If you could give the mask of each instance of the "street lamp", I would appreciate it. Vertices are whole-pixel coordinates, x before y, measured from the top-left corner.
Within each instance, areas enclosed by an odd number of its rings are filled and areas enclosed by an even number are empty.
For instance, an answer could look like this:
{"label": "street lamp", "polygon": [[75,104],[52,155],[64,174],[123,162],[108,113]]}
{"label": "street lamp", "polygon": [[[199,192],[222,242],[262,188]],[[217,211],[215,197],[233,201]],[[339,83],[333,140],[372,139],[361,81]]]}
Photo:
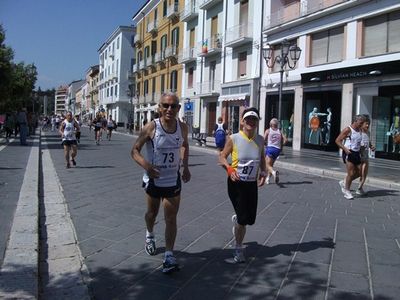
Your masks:
{"label": "street lamp", "polygon": [[[279,93],[278,116],[279,123],[281,126],[281,117],[282,109],[281,111],[282,101],[282,93],[283,75],[286,64],[290,69],[294,69],[298,60],[299,60],[302,50],[296,45],[291,45],[287,39],[284,39],[281,43],[281,55],[275,55],[272,58],[273,52],[273,48],[267,43],[267,47],[262,49],[262,53],[268,67],[271,68],[277,63],[279,64],[280,68],[280,74]],[[290,60],[294,61],[292,66]]]}

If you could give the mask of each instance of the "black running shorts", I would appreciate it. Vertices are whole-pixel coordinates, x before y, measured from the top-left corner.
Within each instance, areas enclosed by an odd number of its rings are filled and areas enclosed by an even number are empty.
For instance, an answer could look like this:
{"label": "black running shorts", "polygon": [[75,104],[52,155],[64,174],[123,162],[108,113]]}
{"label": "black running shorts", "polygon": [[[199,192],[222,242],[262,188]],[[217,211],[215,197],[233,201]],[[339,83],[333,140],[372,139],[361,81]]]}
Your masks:
{"label": "black running shorts", "polygon": [[63,142],[62,140],[62,145],[67,146],[77,145],[77,141],[75,140],[64,140]]}
{"label": "black running shorts", "polygon": [[233,182],[228,176],[228,194],[234,208],[237,218],[238,224],[243,225],[253,225],[255,222],[257,210],[258,196],[258,190],[257,181],[253,181],[249,182],[243,181]]}
{"label": "black running shorts", "polygon": [[350,154],[347,155],[343,150],[342,154],[342,158],[344,163],[348,162],[346,161],[353,163],[355,165],[360,165],[361,163],[361,157],[359,152],[354,151],[350,150],[351,151]]}
{"label": "black running shorts", "polygon": [[150,178],[148,183],[143,182],[142,186],[147,194],[152,197],[155,198],[171,198],[179,196],[181,192],[181,181],[179,171],[178,174],[177,179],[177,183],[175,186],[169,187],[159,187],[155,185],[154,180],[155,179]]}

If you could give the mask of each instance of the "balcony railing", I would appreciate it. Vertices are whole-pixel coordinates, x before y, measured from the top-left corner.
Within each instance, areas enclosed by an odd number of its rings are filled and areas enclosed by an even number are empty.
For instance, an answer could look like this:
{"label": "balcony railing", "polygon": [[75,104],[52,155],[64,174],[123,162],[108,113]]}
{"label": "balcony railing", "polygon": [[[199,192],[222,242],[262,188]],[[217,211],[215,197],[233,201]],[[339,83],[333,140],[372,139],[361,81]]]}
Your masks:
{"label": "balcony railing", "polygon": [[221,89],[220,82],[221,81],[213,80],[215,81],[210,81],[199,83],[197,85],[197,93],[198,95],[211,94],[219,94]]}
{"label": "balcony railing", "polygon": [[132,68],[133,73],[135,73],[139,72],[140,69],[139,64],[134,64]]}
{"label": "balcony railing", "polygon": [[138,99],[139,103],[140,104],[142,104],[146,103],[146,95],[140,95]]}
{"label": "balcony railing", "polygon": [[276,12],[271,12],[271,15],[267,17],[266,24],[266,28],[268,28],[287,22],[291,21],[299,17],[300,17],[300,0],[279,8]]}
{"label": "balcony railing", "polygon": [[195,4],[194,6],[191,0],[190,3],[186,5],[180,14],[181,21],[186,22],[190,21],[192,19],[196,18],[198,15],[198,8]]}
{"label": "balcony railing", "polygon": [[198,54],[200,56],[206,56],[210,54],[216,53],[221,51],[222,47],[222,36],[219,34],[215,34],[215,35],[211,37],[204,40],[199,46],[199,50],[200,50]]}
{"label": "balcony railing", "polygon": [[154,20],[149,22],[148,21],[147,28],[147,32],[152,33],[156,33],[157,31],[158,24],[158,20]]}
{"label": "balcony railing", "polygon": [[169,6],[168,5],[167,12],[167,18],[172,19],[179,17],[179,4],[177,3],[175,3]]}
{"label": "balcony railing", "polygon": [[143,70],[147,68],[147,64],[146,60],[141,60],[139,64],[140,68],[140,70]]}
{"label": "balcony railing", "polygon": [[249,23],[251,24],[241,24],[228,28],[228,29],[225,36],[225,40],[226,46],[238,46],[242,44],[247,42],[251,42],[253,40],[252,36],[253,32],[252,30],[253,28],[253,24]]}
{"label": "balcony railing", "polygon": [[147,60],[147,67],[153,67],[155,64],[155,55],[151,55]]}
{"label": "balcony railing", "polygon": [[218,3],[223,2],[223,0],[199,0],[199,8],[202,9],[208,9],[212,7]]}
{"label": "balcony railing", "polygon": [[176,57],[178,54],[178,48],[179,50],[178,46],[174,45],[172,46],[168,46],[165,50],[165,58],[167,58]]}
{"label": "balcony railing", "polygon": [[347,0],[309,0],[307,1],[302,3],[301,12],[302,15],[305,15],[310,14],[323,9],[345,2],[349,1]]}
{"label": "balcony railing", "polygon": [[139,46],[142,42],[143,41],[140,34],[136,34],[134,37],[134,42],[135,46]]}
{"label": "balcony railing", "polygon": [[190,47],[182,50],[182,52],[180,56],[180,63],[183,63],[192,61],[196,60],[196,56],[195,49],[194,47]]}
{"label": "balcony railing", "polygon": [[162,60],[161,52],[157,52],[159,53],[155,53],[154,56],[154,62],[156,63],[160,63]]}

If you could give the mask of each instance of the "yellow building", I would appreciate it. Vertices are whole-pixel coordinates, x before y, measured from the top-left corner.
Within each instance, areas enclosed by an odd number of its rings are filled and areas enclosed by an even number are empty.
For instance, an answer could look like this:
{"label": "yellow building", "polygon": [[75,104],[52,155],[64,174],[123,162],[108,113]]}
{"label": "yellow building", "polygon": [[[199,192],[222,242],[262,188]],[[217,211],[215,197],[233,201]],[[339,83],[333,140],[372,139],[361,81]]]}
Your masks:
{"label": "yellow building", "polygon": [[86,81],[88,85],[87,89],[86,98],[86,113],[88,113],[88,119],[92,119],[93,118],[95,114],[96,108],[98,109],[99,105],[98,93],[99,71],[99,67],[100,66],[96,65],[88,68],[86,72]]}
{"label": "yellow building", "polygon": [[183,23],[180,22],[179,13],[184,7],[184,0],[149,0],[144,5],[132,18],[136,28],[136,34],[134,40],[136,51],[136,56],[132,71],[134,75],[136,87],[134,92],[136,119],[136,128],[142,127],[144,122],[151,120],[157,108],[162,93],[169,92],[176,92],[179,97],[181,96],[182,66],[179,62],[179,55],[183,47]]}

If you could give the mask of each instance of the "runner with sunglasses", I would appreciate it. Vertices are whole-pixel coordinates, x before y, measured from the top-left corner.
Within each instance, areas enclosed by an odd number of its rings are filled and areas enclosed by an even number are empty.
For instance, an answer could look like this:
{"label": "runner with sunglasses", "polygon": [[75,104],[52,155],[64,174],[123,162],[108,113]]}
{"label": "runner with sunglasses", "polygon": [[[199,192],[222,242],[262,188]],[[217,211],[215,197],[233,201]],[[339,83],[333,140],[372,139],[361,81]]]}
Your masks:
{"label": "runner with sunglasses", "polygon": [[[176,270],[179,270],[179,266],[173,254],[173,250],[177,232],[177,224],[176,220],[180,202],[181,186],[181,179],[185,182],[189,181],[191,177],[188,166],[189,149],[188,138],[188,128],[186,124],[181,122],[177,119],[177,115],[180,109],[179,98],[173,93],[162,94],[159,106],[162,117],[153,120],[145,125],[134,145],[131,152],[132,157],[145,171],[143,178],[143,186],[146,194],[147,210],[145,217],[147,232],[146,230],[145,250],[147,254],[152,255],[156,254],[155,238],[153,229],[161,202],[164,208],[164,217],[166,225],[165,232],[165,254],[163,264],[163,273],[170,273]],[[182,175],[180,173],[180,168],[181,162],[183,166]],[[143,155],[140,151],[145,147]]]}

